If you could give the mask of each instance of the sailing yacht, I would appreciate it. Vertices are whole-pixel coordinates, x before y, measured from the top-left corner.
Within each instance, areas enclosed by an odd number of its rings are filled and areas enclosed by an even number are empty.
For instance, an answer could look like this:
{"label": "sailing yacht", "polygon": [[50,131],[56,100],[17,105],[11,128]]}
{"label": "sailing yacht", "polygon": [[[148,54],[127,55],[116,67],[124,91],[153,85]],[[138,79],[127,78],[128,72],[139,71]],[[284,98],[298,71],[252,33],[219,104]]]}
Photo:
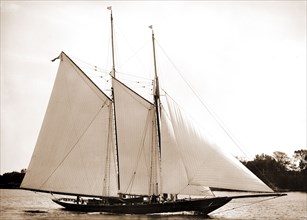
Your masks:
{"label": "sailing yacht", "polygon": [[[52,200],[68,210],[90,212],[101,212],[123,214],[142,214],[184,212],[184,211],[206,215],[234,199],[263,196],[280,196],[285,195],[276,193],[253,174],[235,158],[226,154],[215,144],[210,141],[204,134],[185,114],[172,98],[165,94],[161,99],[156,63],[154,32],[152,28],[152,42],[154,57],[154,64],[153,95],[152,100],[147,100],[116,77],[113,37],[113,21],[112,8],[111,13],[112,52],[113,65],[111,73],[112,87],[110,96],[101,90],[92,80],[68,55],[63,52],[58,57],[60,63],[52,92],[33,155],[20,188],[35,191],[63,195],[67,196]],[[227,189],[260,193],[241,196],[231,196],[215,197],[211,188]]]}

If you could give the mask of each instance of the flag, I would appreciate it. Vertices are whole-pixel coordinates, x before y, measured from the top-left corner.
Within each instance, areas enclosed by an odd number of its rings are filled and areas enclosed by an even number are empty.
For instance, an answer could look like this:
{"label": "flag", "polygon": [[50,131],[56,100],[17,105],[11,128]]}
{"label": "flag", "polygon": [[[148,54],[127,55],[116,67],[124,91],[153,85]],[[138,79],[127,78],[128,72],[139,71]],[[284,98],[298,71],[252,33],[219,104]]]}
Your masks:
{"label": "flag", "polygon": [[109,10],[112,10],[112,6],[110,6],[106,8]]}
{"label": "flag", "polygon": [[60,54],[59,56],[51,60],[53,62],[56,60],[60,58]]}

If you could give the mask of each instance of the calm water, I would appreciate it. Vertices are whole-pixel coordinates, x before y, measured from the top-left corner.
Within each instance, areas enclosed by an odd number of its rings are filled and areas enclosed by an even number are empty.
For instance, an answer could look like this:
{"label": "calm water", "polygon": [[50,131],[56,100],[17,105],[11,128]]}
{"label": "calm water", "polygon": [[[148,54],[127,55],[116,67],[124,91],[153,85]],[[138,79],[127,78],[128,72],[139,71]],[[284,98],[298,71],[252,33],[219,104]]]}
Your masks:
{"label": "calm water", "polygon": [[62,219],[109,220],[121,219],[122,220],[155,220],[159,219],[176,220],[222,219],[281,219],[285,220],[298,219],[307,219],[307,193],[289,193],[288,196],[282,197],[275,199],[261,198],[234,200],[228,204],[214,212],[208,217],[185,215],[153,215],[149,216],[141,215],[109,215],[97,213],[81,213],[66,211],[56,204],[51,201],[52,196],[47,194],[30,192],[31,191],[0,189],[0,219],[19,219],[23,220],[28,219]]}

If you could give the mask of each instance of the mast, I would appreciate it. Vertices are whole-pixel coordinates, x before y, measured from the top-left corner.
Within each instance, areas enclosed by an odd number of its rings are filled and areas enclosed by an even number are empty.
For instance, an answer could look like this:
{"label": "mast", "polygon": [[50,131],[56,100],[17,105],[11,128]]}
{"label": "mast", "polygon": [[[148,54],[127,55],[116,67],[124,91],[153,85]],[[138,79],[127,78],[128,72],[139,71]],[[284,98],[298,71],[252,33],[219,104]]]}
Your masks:
{"label": "mast", "polygon": [[157,72],[156,60],[155,47],[155,39],[154,34],[153,27],[151,24],[149,27],[152,31],[152,38],[153,50],[154,66],[155,78],[154,82],[155,82],[154,96],[154,100],[156,112],[157,129],[158,135],[158,146],[160,154],[160,158],[161,156],[161,139],[160,122],[160,95],[159,82]]}
{"label": "mast", "polygon": [[114,44],[114,35],[113,26],[113,22],[112,7],[110,6],[106,9],[109,9],[111,12],[111,36],[112,52],[112,75],[115,79],[115,59]]}
{"label": "mast", "polygon": [[[159,159],[160,163],[159,165],[159,169],[161,169],[161,146],[161,140],[160,121],[160,95],[159,82],[157,72],[156,58],[155,47],[155,39],[154,34],[153,27],[151,24],[149,27],[152,31],[152,37],[153,53],[155,78],[154,81],[155,88],[154,89],[154,100],[156,115],[157,128],[158,142]],[[154,192],[158,192],[158,187],[159,189],[158,183],[156,178],[155,180],[156,182],[154,183],[155,187]],[[155,170],[157,168],[156,166]]]}
{"label": "mast", "polygon": [[[120,179],[119,160],[118,145],[117,132],[116,115],[115,100],[114,95],[114,91],[112,86],[111,91],[112,89],[113,105],[114,122],[115,136],[115,145],[116,153],[117,171],[117,180],[118,192],[120,189]],[[111,76],[115,78],[115,61],[114,44],[113,23],[112,6],[107,7],[107,9],[111,11],[111,16],[110,14],[111,22],[111,33],[112,51],[112,71]]]}

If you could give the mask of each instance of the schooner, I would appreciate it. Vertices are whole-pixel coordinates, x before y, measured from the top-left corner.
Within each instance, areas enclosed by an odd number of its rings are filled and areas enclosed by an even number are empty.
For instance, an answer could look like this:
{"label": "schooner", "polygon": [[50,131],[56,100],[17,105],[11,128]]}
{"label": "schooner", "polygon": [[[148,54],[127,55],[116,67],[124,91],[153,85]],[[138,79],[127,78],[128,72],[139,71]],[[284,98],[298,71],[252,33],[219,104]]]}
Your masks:
{"label": "schooner", "polygon": [[[112,8],[111,13],[112,52],[113,64],[111,74],[112,81],[111,96],[102,91],[80,67],[67,55],[63,51],[58,57],[60,63],[52,92],[33,155],[21,186],[24,189],[69,196],[71,197],[53,199],[53,201],[69,210],[89,212],[99,212],[129,214],[142,214],[180,212],[187,211],[199,214],[207,214],[221,207],[233,199],[261,196],[278,196],[285,195],[275,193],[237,160],[231,156],[227,155],[215,144],[210,141],[202,131],[190,120],[173,100],[166,94],[161,99],[158,75],[156,66],[155,43],[155,36],[152,28],[152,44],[154,56],[154,66],[153,95],[152,100],[148,100],[130,88],[116,77],[113,36],[113,21]],[[233,196],[215,197],[211,190],[213,188],[236,190],[254,192],[264,192],[265,194],[253,194],[245,196]]]}

